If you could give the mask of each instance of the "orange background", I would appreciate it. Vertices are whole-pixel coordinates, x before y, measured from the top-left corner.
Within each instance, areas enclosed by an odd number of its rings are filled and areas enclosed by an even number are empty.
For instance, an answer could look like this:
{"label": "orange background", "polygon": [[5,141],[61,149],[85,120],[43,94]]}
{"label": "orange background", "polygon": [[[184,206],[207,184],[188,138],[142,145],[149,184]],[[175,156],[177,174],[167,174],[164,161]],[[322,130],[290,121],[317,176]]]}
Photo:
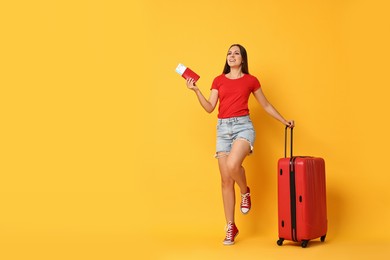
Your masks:
{"label": "orange background", "polygon": [[[244,257],[250,259],[283,257],[287,254],[302,259],[317,256],[340,256],[346,259],[387,258],[390,240],[389,177],[386,162],[390,145],[388,115],[389,86],[390,4],[385,0],[327,1],[268,1],[139,1],[55,1],[6,1],[0,4],[1,43],[0,56],[1,115],[0,254],[1,259],[129,259],[140,253],[139,259],[215,259]],[[284,127],[265,113],[252,97],[250,107],[257,134],[254,154],[245,161],[254,204],[249,216],[236,215],[240,232],[235,247],[222,247],[224,220],[217,163],[214,158],[216,110],[211,116],[202,110],[194,94],[186,89],[184,81],[174,71],[178,63],[184,63],[202,76],[198,84],[207,97],[213,77],[221,73],[228,47],[235,42],[244,45],[248,51],[250,72],[259,78],[268,99],[286,117],[296,120],[294,154],[321,156],[326,160],[329,231],[325,245],[313,242],[310,250],[288,245],[277,247],[276,161],[283,155]]]}

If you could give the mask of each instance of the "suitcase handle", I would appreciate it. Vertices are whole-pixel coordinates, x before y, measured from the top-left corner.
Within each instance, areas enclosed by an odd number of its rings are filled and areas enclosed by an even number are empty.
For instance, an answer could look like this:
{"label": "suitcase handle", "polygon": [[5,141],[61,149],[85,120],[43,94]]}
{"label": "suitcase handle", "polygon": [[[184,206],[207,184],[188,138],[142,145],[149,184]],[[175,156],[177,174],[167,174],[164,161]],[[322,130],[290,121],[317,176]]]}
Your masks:
{"label": "suitcase handle", "polygon": [[[290,156],[292,159],[293,155],[293,128],[290,128],[291,132],[290,130]],[[287,129],[290,127],[286,126],[285,129],[285,143],[284,156],[286,159],[287,155]]]}

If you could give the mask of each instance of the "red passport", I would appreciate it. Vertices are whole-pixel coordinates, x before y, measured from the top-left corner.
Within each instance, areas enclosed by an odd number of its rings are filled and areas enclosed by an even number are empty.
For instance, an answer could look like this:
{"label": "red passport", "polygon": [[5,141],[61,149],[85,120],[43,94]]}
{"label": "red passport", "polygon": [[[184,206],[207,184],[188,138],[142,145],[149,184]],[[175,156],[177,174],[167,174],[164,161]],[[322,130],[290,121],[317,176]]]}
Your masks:
{"label": "red passport", "polygon": [[179,64],[176,69],[176,72],[180,75],[185,79],[191,78],[194,79],[195,82],[201,77],[189,68],[183,65],[184,64]]}

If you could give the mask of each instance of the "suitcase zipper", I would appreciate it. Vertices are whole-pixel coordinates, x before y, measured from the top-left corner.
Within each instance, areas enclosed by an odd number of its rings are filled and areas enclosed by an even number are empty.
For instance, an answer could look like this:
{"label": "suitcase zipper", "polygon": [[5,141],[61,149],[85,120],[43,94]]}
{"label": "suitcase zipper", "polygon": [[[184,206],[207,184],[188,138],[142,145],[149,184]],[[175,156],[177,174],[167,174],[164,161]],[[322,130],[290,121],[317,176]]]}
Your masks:
{"label": "suitcase zipper", "polygon": [[291,228],[292,236],[291,236],[293,241],[298,241],[297,236],[296,217],[296,193],[295,174],[295,161],[297,157],[291,157],[290,160],[290,199],[291,219]]}

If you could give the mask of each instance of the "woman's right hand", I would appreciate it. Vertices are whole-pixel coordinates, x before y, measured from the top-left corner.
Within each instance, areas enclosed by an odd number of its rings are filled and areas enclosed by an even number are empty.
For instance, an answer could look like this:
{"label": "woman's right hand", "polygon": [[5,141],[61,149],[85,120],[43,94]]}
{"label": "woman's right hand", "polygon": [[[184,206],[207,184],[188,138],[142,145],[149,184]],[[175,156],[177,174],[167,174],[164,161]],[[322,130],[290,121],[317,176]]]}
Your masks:
{"label": "woman's right hand", "polygon": [[199,88],[195,85],[195,80],[191,78],[188,78],[186,81],[187,88],[195,91],[196,90]]}

